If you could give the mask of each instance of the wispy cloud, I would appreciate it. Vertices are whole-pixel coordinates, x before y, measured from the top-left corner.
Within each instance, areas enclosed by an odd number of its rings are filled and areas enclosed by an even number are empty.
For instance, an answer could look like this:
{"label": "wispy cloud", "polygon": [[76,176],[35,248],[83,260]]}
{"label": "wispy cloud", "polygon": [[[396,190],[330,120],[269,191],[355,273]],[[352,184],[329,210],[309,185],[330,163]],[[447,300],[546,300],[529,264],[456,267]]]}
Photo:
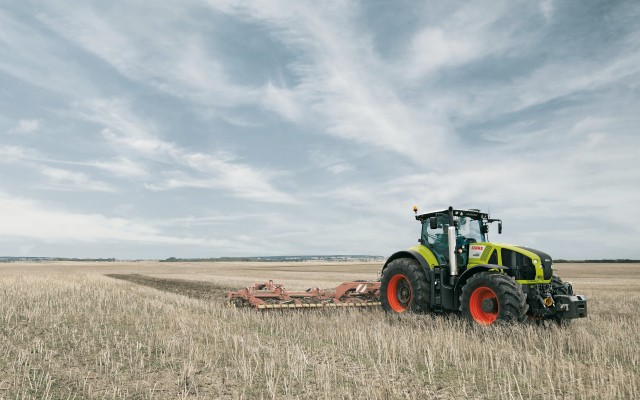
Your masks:
{"label": "wispy cloud", "polygon": [[[240,4],[223,2],[209,2],[212,8],[225,12],[248,17],[271,27],[275,37],[304,54],[292,67],[301,83],[292,89],[297,99],[303,99],[318,116],[315,120],[321,123],[329,134],[358,143],[371,145],[405,155],[420,166],[428,163],[418,147],[417,143],[428,143],[431,148],[440,149],[447,141],[448,128],[445,121],[431,118],[401,99],[393,84],[393,80],[379,78],[390,73],[384,62],[374,53],[370,36],[355,24],[358,8],[354,3],[344,3],[319,6],[301,2],[293,4],[274,1],[266,3],[244,2]],[[438,158],[439,151],[433,151],[433,158]]]}
{"label": "wispy cloud", "polygon": [[31,159],[36,156],[37,153],[33,150],[25,148],[21,146],[5,145],[0,147],[0,163],[7,163],[22,162],[20,161]]}
{"label": "wispy cloud", "polygon": [[65,98],[73,97],[79,93],[95,95],[94,86],[85,70],[72,60],[64,55],[69,53],[64,43],[60,43],[55,37],[37,30],[27,22],[20,20],[5,10],[0,10],[0,72],[39,88],[61,95]]}
{"label": "wispy cloud", "polygon": [[210,246],[235,246],[230,240],[189,237],[178,237],[164,234],[156,228],[144,223],[118,218],[112,218],[96,213],[77,213],[52,209],[34,201],[16,197],[0,192],[0,218],[3,222],[0,226],[0,236],[21,237],[57,242],[61,241],[92,242],[103,240],[116,241],[131,241],[145,243]]}
{"label": "wispy cloud", "polygon": [[513,25],[509,2],[495,1],[489,9],[484,5],[476,3],[466,3],[453,9],[446,7],[429,4],[422,4],[421,11],[430,17],[426,26],[415,33],[406,48],[405,53],[394,67],[404,72],[408,81],[415,82],[425,78],[436,79],[432,74],[447,71],[460,66],[466,65],[478,59],[491,57],[512,47],[518,42],[518,38],[512,36]]}
{"label": "wispy cloud", "polygon": [[270,81],[264,88],[264,95],[262,98],[262,103],[263,107],[274,112],[295,123],[300,123],[302,119],[304,106],[300,103],[299,95],[296,91],[286,88],[276,86]]}
{"label": "wispy cloud", "polygon": [[327,149],[322,150],[314,150],[309,154],[309,158],[312,163],[323,169],[335,175],[351,171],[355,168],[350,163],[345,161],[334,153]]}
{"label": "wispy cloud", "polygon": [[27,134],[35,132],[40,129],[40,121],[33,119],[23,119],[18,121],[19,122],[6,133],[9,134]]}
{"label": "wispy cloud", "polygon": [[81,172],[71,171],[66,169],[46,167],[42,167],[41,172],[47,179],[46,187],[56,189],[66,190],[99,191],[110,192],[117,191],[115,187],[107,183],[91,179],[85,174]]}
{"label": "wispy cloud", "polygon": [[[621,33],[613,46],[604,35],[593,35],[590,40],[585,39],[593,24],[608,24],[607,18],[622,19],[617,13],[626,12],[630,20],[640,14],[635,10],[622,6],[621,10],[601,12],[594,9],[577,7],[584,16],[575,21],[565,15],[565,20],[551,21],[556,12],[554,2],[541,1],[537,10],[533,3],[524,6],[510,2],[500,2],[487,9],[481,4],[468,3],[445,15],[415,35],[411,44],[401,60],[399,69],[405,69],[410,77],[414,68],[425,74],[422,82],[426,87],[422,100],[429,111],[444,115],[449,119],[475,122],[519,118],[518,114],[544,106],[553,102],[569,102],[600,91],[610,90],[621,82],[628,82],[640,74],[640,57],[637,50],[640,46],[637,31]],[[514,18],[515,14],[526,15],[532,25],[528,28],[522,19]],[[577,12],[573,5],[563,4],[565,14]],[[458,81],[449,81],[448,76],[458,77]]]}
{"label": "wispy cloud", "polygon": [[117,157],[113,159],[88,162],[82,165],[93,166],[116,176],[127,178],[143,179],[149,176],[150,172],[145,166],[126,157]]}
{"label": "wispy cloud", "polygon": [[554,11],[555,7],[554,0],[542,0],[539,2],[539,6],[542,13],[547,21],[551,20],[553,16]]}
{"label": "wispy cloud", "polygon": [[36,149],[8,145],[0,147],[0,163],[10,163],[16,167],[21,165],[39,172],[46,179],[39,187],[44,187],[65,189],[106,191],[111,192],[116,190],[113,185],[93,179],[85,172],[60,168],[60,166],[70,166],[75,168],[92,169],[106,172],[113,177],[130,178],[145,178],[148,174],[146,168],[140,164],[124,157],[118,157],[114,159],[95,161],[79,161],[63,160],[50,158]]}
{"label": "wispy cloud", "polygon": [[[181,98],[189,99],[197,103],[219,106],[228,106],[253,101],[260,93],[257,89],[233,83],[216,55],[206,43],[207,35],[192,19],[191,8],[184,5],[167,2],[150,5],[127,4],[127,12],[94,4],[81,4],[71,5],[62,1],[53,0],[41,6],[36,18],[50,29],[103,60],[128,79]],[[141,14],[146,15],[143,20],[138,19]]]}
{"label": "wispy cloud", "polygon": [[283,203],[295,202],[293,197],[275,187],[271,182],[275,177],[282,176],[283,172],[260,169],[239,161],[235,155],[225,151],[216,151],[209,153],[187,150],[174,143],[160,139],[155,134],[156,129],[153,124],[145,121],[135,115],[126,102],[114,100],[98,100],[86,102],[76,115],[94,122],[102,126],[102,135],[118,152],[127,152],[136,157],[142,157],[163,166],[162,172],[155,177],[156,181],[147,181],[145,187],[154,190],[166,190],[182,188],[222,189],[240,197],[260,201]]}

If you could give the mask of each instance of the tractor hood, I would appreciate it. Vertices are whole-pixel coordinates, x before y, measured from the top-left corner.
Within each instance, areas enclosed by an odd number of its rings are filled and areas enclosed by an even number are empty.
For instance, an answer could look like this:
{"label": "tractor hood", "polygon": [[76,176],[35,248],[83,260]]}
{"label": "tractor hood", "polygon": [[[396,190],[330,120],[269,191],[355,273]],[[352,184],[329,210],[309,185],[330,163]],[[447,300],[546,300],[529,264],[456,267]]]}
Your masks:
{"label": "tractor hood", "polygon": [[[482,242],[484,243],[474,243],[469,246],[469,267],[480,264],[497,264],[509,267],[513,269],[523,269],[530,265],[529,261],[517,255],[519,254],[526,257],[532,261],[529,280],[534,280],[538,281],[551,279],[552,271],[552,259],[550,255],[539,250],[528,247],[502,243]],[[515,257],[512,253],[516,253]]]}
{"label": "tractor hood", "polygon": [[544,264],[548,263],[550,266],[552,262],[552,258],[550,255],[539,250],[524,246],[513,246],[511,247],[517,248],[536,254],[540,259],[543,264]]}

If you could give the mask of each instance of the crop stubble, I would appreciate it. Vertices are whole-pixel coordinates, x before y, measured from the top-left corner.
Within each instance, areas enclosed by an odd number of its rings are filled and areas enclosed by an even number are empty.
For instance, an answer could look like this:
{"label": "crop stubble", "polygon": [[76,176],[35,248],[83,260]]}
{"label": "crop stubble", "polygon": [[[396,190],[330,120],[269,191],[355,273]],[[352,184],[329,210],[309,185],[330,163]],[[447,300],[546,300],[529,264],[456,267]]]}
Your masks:
{"label": "crop stubble", "polygon": [[343,280],[375,278],[378,264],[229,264],[167,265],[154,263],[63,265],[0,265],[0,329],[0,398],[410,398],[637,398],[640,381],[639,330],[640,286],[639,265],[557,265],[562,275],[572,280],[577,291],[589,295],[590,316],[566,328],[540,327],[531,324],[484,329],[470,326],[456,316],[387,316],[379,310],[345,310],[262,313],[225,307],[224,298],[228,285],[245,285],[270,275],[295,289],[311,286],[331,287]]}

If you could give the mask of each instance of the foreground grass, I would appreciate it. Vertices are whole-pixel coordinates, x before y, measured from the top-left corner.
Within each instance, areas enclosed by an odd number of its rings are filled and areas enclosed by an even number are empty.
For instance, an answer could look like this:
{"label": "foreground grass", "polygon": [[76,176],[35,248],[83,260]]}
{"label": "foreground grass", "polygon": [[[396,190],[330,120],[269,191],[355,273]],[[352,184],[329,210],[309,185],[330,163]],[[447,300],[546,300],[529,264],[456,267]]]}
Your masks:
{"label": "foreground grass", "polygon": [[96,275],[3,276],[0,280],[0,398],[363,398],[383,399],[452,398],[494,399],[527,398],[598,399],[639,397],[640,375],[640,319],[636,318],[640,303],[638,292],[590,291],[590,317],[563,328],[526,325],[485,329],[470,326],[455,316],[388,316],[377,310],[335,310],[323,312],[278,312],[261,314],[252,310],[227,309],[223,301],[198,300]]}

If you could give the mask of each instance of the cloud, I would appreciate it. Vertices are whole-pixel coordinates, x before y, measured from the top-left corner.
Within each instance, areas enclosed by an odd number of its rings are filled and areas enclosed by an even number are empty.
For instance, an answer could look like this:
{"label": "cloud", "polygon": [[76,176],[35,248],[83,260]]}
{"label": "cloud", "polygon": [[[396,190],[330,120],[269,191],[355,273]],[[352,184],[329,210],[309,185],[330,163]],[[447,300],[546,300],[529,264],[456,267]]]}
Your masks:
{"label": "cloud", "polygon": [[[555,110],[572,102],[590,98],[587,102],[602,101],[602,108],[620,99],[603,98],[597,101],[595,96],[614,89],[620,85],[627,86],[640,72],[640,58],[638,54],[638,32],[620,32],[614,41],[608,36],[593,33],[592,26],[596,24],[607,25],[606,18],[620,19],[620,10],[602,12],[587,8],[579,10],[585,14],[577,21],[566,15],[556,15],[555,2],[541,2],[542,11],[509,3],[501,3],[497,9],[483,10],[481,5],[470,4],[462,7],[449,18],[442,18],[442,22],[426,28],[414,38],[414,44],[421,40],[421,35],[434,29],[442,32],[442,43],[435,34],[434,46],[445,49],[442,54],[433,57],[430,73],[424,81],[426,88],[422,100],[428,109],[459,121],[479,123],[496,120],[510,120],[521,118],[527,111],[537,116],[541,109],[555,102]],[[419,47],[427,56],[431,50],[426,43],[407,52],[401,60],[407,71],[420,66]],[[521,19],[512,17],[517,13],[532,21],[530,27]],[[450,54],[467,46],[471,48],[469,52],[462,50],[460,55]],[[563,13],[573,13],[577,11],[570,6]],[[450,41],[455,43],[452,47],[443,43]],[[639,13],[628,10],[630,17]],[[539,18],[541,12],[546,20]],[[549,23],[533,24],[537,21]],[[466,43],[459,46],[455,42]]]}
{"label": "cloud", "polygon": [[0,218],[3,222],[0,226],[0,236],[30,238],[52,242],[71,241],[77,242],[116,241],[128,241],[146,243],[181,245],[216,246],[235,246],[231,240],[188,237],[179,237],[167,235],[150,225],[120,218],[112,218],[96,213],[77,213],[60,210],[50,209],[37,202],[23,198],[13,197],[5,193],[0,192]]}
{"label": "cloud", "polygon": [[275,216],[274,214],[254,213],[243,213],[239,215],[216,215],[194,216],[190,216],[178,218],[171,218],[154,223],[154,226],[165,226],[170,227],[181,226],[192,227],[196,226],[221,225],[226,225],[233,224],[241,220],[254,220],[263,219],[261,220],[269,219],[273,220]]}
{"label": "cloud", "polygon": [[541,0],[539,3],[540,10],[544,16],[547,21],[549,21],[552,19],[555,7],[554,0]]}
{"label": "cloud", "polygon": [[[165,2],[151,7],[129,3],[123,6],[128,10],[123,13],[121,6],[116,9],[94,4],[77,4],[72,6],[65,2],[53,0],[39,8],[36,18],[48,28],[106,62],[127,78],[171,95],[198,103],[225,107],[254,101],[261,93],[258,89],[233,83],[217,56],[207,44],[207,35],[200,24],[194,21],[191,7]],[[138,16],[142,14],[146,15],[142,21]]]}
{"label": "cloud", "polygon": [[328,171],[335,175],[336,175],[349,171],[351,171],[353,168],[350,164],[346,163],[337,163],[339,164],[334,164],[328,167]]}
{"label": "cloud", "polygon": [[502,106],[500,113],[515,112],[584,92],[595,92],[604,88],[609,88],[617,82],[623,81],[640,73],[640,56],[636,53],[632,52],[610,60],[599,62],[587,60],[575,60],[572,64],[571,68],[567,68],[564,61],[550,62],[517,79],[508,87],[500,87],[500,94],[496,91],[490,95],[495,96],[503,96],[504,100],[511,99],[510,104],[503,100],[497,99],[491,102],[495,106]]}
{"label": "cloud", "polygon": [[74,97],[79,93],[87,94],[94,93],[95,84],[91,82],[86,70],[76,62],[68,57],[68,48],[53,35],[48,34],[36,29],[28,21],[22,21],[13,14],[5,10],[0,10],[0,72],[39,88],[58,94],[67,99]]}
{"label": "cloud", "polygon": [[27,134],[35,132],[40,129],[40,121],[33,119],[20,119],[18,123],[7,132],[7,134]]}
{"label": "cloud", "polygon": [[20,146],[6,145],[4,146],[0,146],[0,163],[13,163],[20,162],[26,159],[30,159],[36,155],[35,150],[27,149]]}
{"label": "cloud", "polygon": [[[433,118],[403,100],[398,92],[386,63],[375,54],[369,34],[360,30],[355,22],[359,8],[353,2],[318,6],[302,2],[292,3],[275,1],[266,3],[244,2],[240,3],[218,2],[210,1],[209,5],[216,10],[251,19],[268,26],[275,37],[300,53],[299,59],[290,67],[301,83],[290,89],[297,100],[303,100],[313,114],[313,119],[323,127],[320,132],[360,144],[370,145],[406,156],[413,162],[421,165],[430,164],[416,144],[428,143],[433,150],[433,159],[440,158],[438,149],[446,144],[450,133],[446,121]],[[285,107],[284,114],[290,113]]]}
{"label": "cloud", "polygon": [[326,170],[334,175],[338,175],[342,173],[347,172],[354,170],[354,166],[345,161],[334,153],[329,150],[325,149],[326,150],[315,150],[309,153],[309,157],[310,161],[317,166]]}
{"label": "cloud", "polygon": [[48,188],[67,190],[114,192],[116,188],[110,184],[103,182],[94,180],[90,178],[85,174],[81,172],[72,171],[64,169],[47,167],[41,167],[41,173],[48,178],[46,186]]}
{"label": "cloud", "polygon": [[411,46],[412,59],[406,64],[411,67],[410,74],[414,79],[422,76],[430,71],[436,70],[451,65],[463,63],[478,56],[483,53],[482,48],[478,46],[481,41],[477,39],[473,40],[466,38],[452,37],[442,29],[438,28],[426,28],[414,37]]}
{"label": "cloud", "polygon": [[296,123],[301,122],[302,116],[302,112],[300,103],[300,99],[298,99],[295,91],[289,89],[277,87],[270,82],[264,87],[264,95],[262,99],[263,107],[279,114],[289,121]]}
{"label": "cloud", "polygon": [[490,8],[478,3],[467,3],[454,8],[440,5],[424,4],[422,10],[427,17],[423,26],[415,32],[398,60],[393,63],[398,72],[406,76],[406,80],[414,83],[426,80],[439,79],[438,75],[466,66],[479,60],[493,57],[515,47],[521,42],[521,38],[514,34],[514,25],[519,22],[514,20],[511,14],[513,8],[511,3],[503,1],[495,1]]}
{"label": "cloud", "polygon": [[292,196],[274,187],[271,183],[272,178],[283,176],[283,172],[260,169],[239,161],[235,155],[224,151],[216,151],[209,153],[187,150],[174,143],[160,139],[153,133],[158,130],[153,124],[141,119],[134,114],[127,102],[114,100],[100,100],[87,101],[76,111],[76,115],[102,126],[102,137],[120,153],[127,152],[136,157],[142,157],[163,166],[163,173],[158,175],[155,181],[146,182],[145,187],[152,190],[167,190],[185,188],[213,189],[226,191],[235,196],[258,201],[281,203],[292,203],[296,201]]}
{"label": "cloud", "polygon": [[36,170],[47,178],[46,183],[39,186],[44,187],[63,189],[84,190],[115,192],[115,187],[108,183],[95,180],[91,178],[84,172],[75,171],[53,167],[50,165],[61,165],[86,168],[92,168],[106,172],[114,177],[133,178],[145,178],[148,174],[146,168],[140,164],[124,157],[119,157],[110,160],[90,161],[74,161],[49,158],[37,150],[18,146],[0,146],[0,163],[11,163],[14,167],[23,166]]}
{"label": "cloud", "polygon": [[82,163],[82,165],[93,166],[99,169],[107,172],[119,177],[138,179],[143,179],[149,176],[151,174],[145,166],[128,158],[120,156],[110,160],[92,161],[93,162]]}

